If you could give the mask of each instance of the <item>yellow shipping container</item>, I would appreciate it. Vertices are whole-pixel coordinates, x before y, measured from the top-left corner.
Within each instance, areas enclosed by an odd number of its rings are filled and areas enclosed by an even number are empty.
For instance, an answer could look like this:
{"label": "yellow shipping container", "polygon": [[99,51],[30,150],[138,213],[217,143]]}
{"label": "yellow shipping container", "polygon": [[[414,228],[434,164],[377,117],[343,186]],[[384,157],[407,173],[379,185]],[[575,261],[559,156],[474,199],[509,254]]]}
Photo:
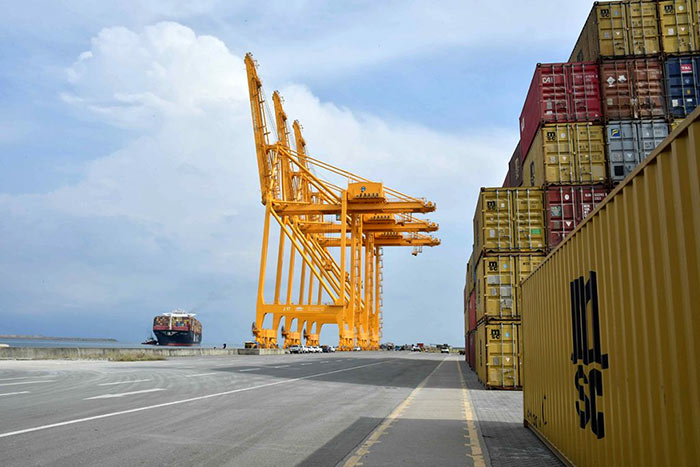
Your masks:
{"label": "yellow shipping container", "polygon": [[560,454],[568,463],[580,466],[696,466],[700,457],[700,238],[700,108],[691,114],[572,234],[567,237],[523,283],[524,422]]}
{"label": "yellow shipping container", "polygon": [[497,319],[501,320],[508,319],[518,319],[520,315],[520,282],[531,273],[534,268],[544,259],[544,254],[523,254],[521,255],[492,255],[482,256],[477,264],[476,271],[476,317],[477,321]]}
{"label": "yellow shipping container", "polygon": [[604,130],[604,126],[588,123],[566,123],[545,125],[538,131],[525,160],[523,170],[523,184],[529,186],[539,186],[551,184],[594,184],[603,183],[607,180]]}
{"label": "yellow shipping container", "polygon": [[482,254],[490,252],[525,251],[535,251],[544,250],[545,246],[543,190],[536,188],[482,188],[479,197],[473,220],[475,246],[474,251],[474,257],[478,259]]}
{"label": "yellow shipping container", "polygon": [[484,385],[490,388],[496,388],[515,389],[521,387],[520,348],[520,323],[514,322],[499,322],[491,324],[480,324],[476,331],[475,363],[477,376]]}
{"label": "yellow shipping container", "polygon": [[602,57],[606,58],[623,57],[633,55],[653,55],[661,52],[658,27],[657,1],[626,0],[617,2],[595,2],[593,7],[577,41],[569,59],[570,62],[595,61]]}
{"label": "yellow shipping container", "polygon": [[698,45],[694,23],[693,14],[693,10],[697,5],[696,0],[668,0],[658,2],[658,6],[659,26],[661,35],[662,49],[665,53],[670,54],[692,53],[698,50]]}
{"label": "yellow shipping container", "polygon": [[466,290],[467,294],[471,293],[475,286],[475,279],[474,272],[475,264],[474,251],[472,248],[472,252],[468,261],[465,281],[466,285]]}

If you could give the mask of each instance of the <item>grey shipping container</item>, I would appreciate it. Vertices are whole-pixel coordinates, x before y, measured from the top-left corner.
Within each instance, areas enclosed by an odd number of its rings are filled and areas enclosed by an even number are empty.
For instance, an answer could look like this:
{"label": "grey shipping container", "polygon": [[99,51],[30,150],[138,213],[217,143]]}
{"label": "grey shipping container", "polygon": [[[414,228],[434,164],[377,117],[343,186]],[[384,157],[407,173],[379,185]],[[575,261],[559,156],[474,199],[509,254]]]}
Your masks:
{"label": "grey shipping container", "polygon": [[663,120],[645,120],[610,121],[606,126],[606,142],[611,180],[616,183],[621,181],[668,136],[668,124]]}

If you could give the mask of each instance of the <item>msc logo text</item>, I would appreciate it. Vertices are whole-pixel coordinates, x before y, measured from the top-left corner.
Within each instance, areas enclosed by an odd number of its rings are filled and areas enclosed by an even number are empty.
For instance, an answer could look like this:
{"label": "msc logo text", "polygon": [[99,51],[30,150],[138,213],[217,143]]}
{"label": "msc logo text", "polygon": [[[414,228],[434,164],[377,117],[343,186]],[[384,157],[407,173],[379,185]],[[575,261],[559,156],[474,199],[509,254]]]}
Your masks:
{"label": "msc logo text", "polygon": [[585,430],[588,425],[599,440],[605,436],[605,427],[601,401],[603,394],[603,375],[602,371],[608,369],[608,355],[602,353],[601,344],[600,321],[596,272],[591,270],[587,283],[584,277],[580,277],[570,283],[572,330],[572,338],[573,350],[570,358],[575,369],[574,378],[574,386],[578,399],[575,403],[575,409],[579,419],[580,428]]}

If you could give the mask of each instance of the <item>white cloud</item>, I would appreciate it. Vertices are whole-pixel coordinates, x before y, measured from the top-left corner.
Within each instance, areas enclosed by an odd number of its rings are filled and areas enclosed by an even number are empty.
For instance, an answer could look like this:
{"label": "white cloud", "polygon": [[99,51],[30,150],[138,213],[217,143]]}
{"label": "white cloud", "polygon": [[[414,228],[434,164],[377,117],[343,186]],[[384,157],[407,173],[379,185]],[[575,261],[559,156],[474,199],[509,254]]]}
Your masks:
{"label": "white cloud", "polygon": [[[58,285],[42,292],[47,297],[60,296],[60,302],[73,310],[113,311],[127,301],[148,301],[143,295],[152,290],[157,298],[182,294],[183,283],[212,278],[214,284],[234,281],[233,292],[225,295],[238,323],[249,323],[253,319],[254,295],[262,217],[243,58],[232,54],[223,42],[213,37],[200,35],[180,24],[165,22],[134,31],[123,27],[103,29],[93,40],[89,51],[82,53],[66,74],[72,90],[64,95],[64,102],[108,123],[133,130],[133,139],[121,149],[87,163],[82,181],[39,196],[0,196],[0,211],[12,214],[22,229],[33,223],[51,231],[53,223],[69,223],[73,228],[60,230],[54,237],[26,238],[14,231],[7,249],[61,248],[65,241],[73,246],[47,264],[14,255],[2,268],[17,268],[26,279],[45,266]],[[439,210],[432,218],[443,223],[442,236],[449,240],[434,254],[461,269],[477,186],[501,182],[503,165],[516,137],[496,128],[473,134],[447,134],[407,122],[385,120],[320,101],[304,85],[290,84],[283,88],[288,116],[302,120],[311,153],[333,164],[385,182],[393,188],[437,201]],[[443,299],[452,316],[435,322],[435,332],[453,332],[458,303],[453,297]],[[412,279],[439,274],[443,264],[421,269],[417,261],[411,271],[392,271],[392,274],[411,274]],[[415,307],[425,307],[435,299],[429,296],[415,299]],[[221,323],[217,332],[246,334]],[[405,290],[386,291],[388,304]],[[121,275],[125,278],[119,287],[110,287]],[[96,243],[86,246],[79,243],[84,237]],[[265,77],[265,63],[259,71]],[[31,296],[31,284],[24,287]]]}

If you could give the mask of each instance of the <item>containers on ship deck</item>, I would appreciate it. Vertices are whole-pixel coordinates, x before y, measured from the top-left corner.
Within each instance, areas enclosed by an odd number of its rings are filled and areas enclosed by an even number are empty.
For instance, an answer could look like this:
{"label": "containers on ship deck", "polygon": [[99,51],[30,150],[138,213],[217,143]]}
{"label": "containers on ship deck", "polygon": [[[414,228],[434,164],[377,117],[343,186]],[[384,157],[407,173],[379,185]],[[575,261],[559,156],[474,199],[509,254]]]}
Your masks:
{"label": "containers on ship deck", "polygon": [[603,113],[606,119],[611,120],[649,118],[666,118],[666,106],[665,85],[663,77],[663,67],[660,60],[652,58],[608,60],[602,62],[600,66],[600,74],[602,93]]}
{"label": "containers on ship deck", "polygon": [[669,57],[665,62],[665,69],[666,87],[668,112],[674,118],[682,119],[689,114],[697,107],[698,99],[700,92],[700,56],[691,56],[689,57]]}
{"label": "containers on ship deck", "polygon": [[554,184],[594,184],[607,182],[607,174],[603,125],[587,123],[566,123],[545,125],[538,131],[523,165],[523,184],[531,186],[540,186]]}
{"label": "containers on ship deck", "polygon": [[692,466],[700,457],[700,373],[698,360],[700,353],[700,183],[700,110],[696,110],[551,254],[523,284],[524,423],[571,465],[586,466],[617,465]]}
{"label": "containers on ship deck", "polygon": [[544,218],[542,190],[537,188],[481,188],[473,220],[474,244],[474,258],[478,259],[483,254],[494,252],[523,251],[541,251],[545,250]]}
{"label": "containers on ship deck", "polygon": [[476,372],[480,380],[487,388],[508,389],[517,389],[521,387],[520,348],[520,323],[512,322],[501,322],[492,324],[481,323],[475,332],[476,362]]}
{"label": "containers on ship deck", "polygon": [[610,58],[634,56],[653,55],[661,52],[658,24],[657,2],[653,1],[627,0],[618,2],[595,2],[571,54],[569,62],[593,61],[603,58]]}
{"label": "containers on ship deck", "polygon": [[665,120],[627,120],[625,121],[611,121],[606,125],[607,151],[611,180],[616,183],[622,180],[634,170],[640,162],[646,158],[668,135],[668,125]]}
{"label": "containers on ship deck", "polygon": [[590,186],[551,186],[545,192],[545,213],[548,237],[548,248],[554,248],[570,233],[574,230],[581,221],[607,196],[609,189],[603,185],[594,185]]}
{"label": "containers on ship deck", "polygon": [[584,62],[582,63],[565,63],[537,64],[536,68],[520,117],[521,157],[526,156],[539,129],[542,124],[553,123],[597,121],[603,117],[600,96],[599,66],[594,62]]}

